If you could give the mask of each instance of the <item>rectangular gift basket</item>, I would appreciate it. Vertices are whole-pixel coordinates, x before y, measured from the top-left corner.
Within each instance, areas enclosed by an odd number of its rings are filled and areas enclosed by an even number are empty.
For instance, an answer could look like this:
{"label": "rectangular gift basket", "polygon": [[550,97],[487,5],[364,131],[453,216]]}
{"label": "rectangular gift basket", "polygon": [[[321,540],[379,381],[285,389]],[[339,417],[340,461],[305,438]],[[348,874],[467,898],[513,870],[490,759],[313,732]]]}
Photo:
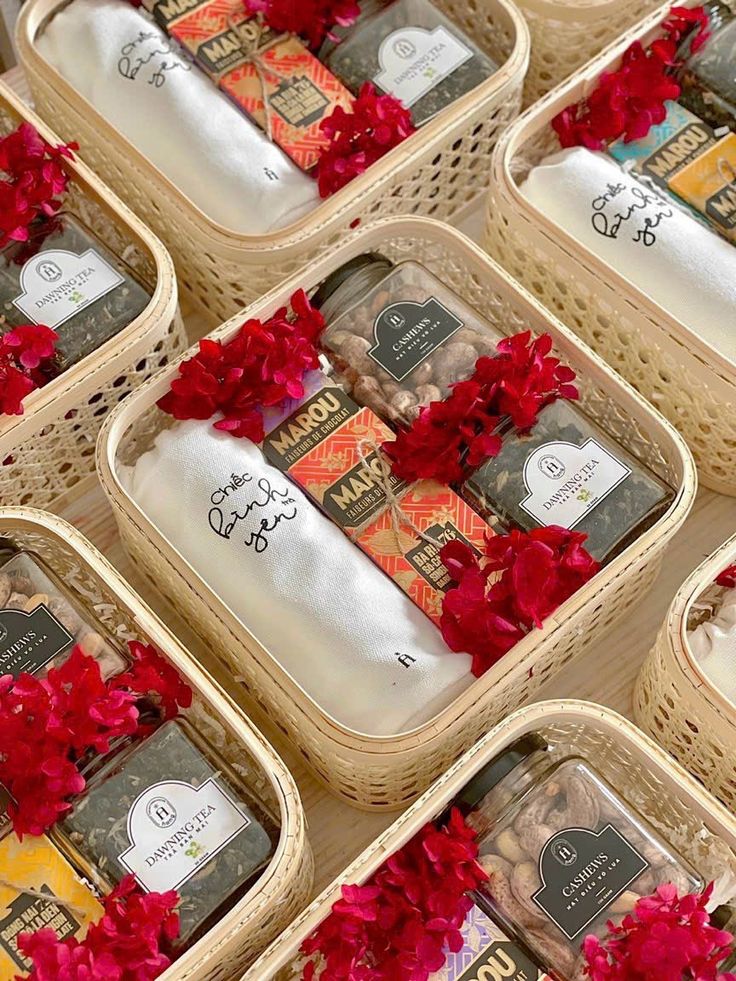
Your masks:
{"label": "rectangular gift basket", "polygon": [[638,723],[687,769],[694,774],[733,811],[736,804],[736,769],[734,765],[733,746],[736,739],[736,705],[713,684],[699,666],[688,643],[688,629],[697,615],[697,604],[721,572],[736,561],[736,538],[731,538],[695,570],[677,592],[654,646],[643,666],[635,692],[635,712]]}
{"label": "rectangular gift basket", "polygon": [[[656,575],[666,546],[684,520],[692,504],[696,483],[692,459],[679,435],[651,407],[464,235],[428,218],[385,219],[353,234],[346,242],[248,309],[248,317],[267,317],[284,304],[299,286],[309,290],[340,264],[362,252],[377,250],[395,261],[409,256],[425,264],[505,334],[526,330],[551,333],[558,355],[578,372],[584,409],[676,489],[670,510],[637,541],[517,646],[438,716],[414,732],[390,738],[362,736],[337,724],[314,703],[248,632],[132,501],[119,480],[119,466],[132,464],[149,446],[166,418],[155,406],[178,370],[170,365],[108,419],[98,445],[98,467],[103,487],[111,500],[122,538],[134,562],[204,638],[225,656],[229,667],[252,696],[298,747],[311,767],[330,789],[358,807],[396,809],[416,798],[453,760],[510,710],[530,699],[546,680],[605,633],[610,625],[640,600]],[[226,339],[234,335],[246,317],[242,312],[210,336]]]}
{"label": "rectangular gift basket", "polygon": [[306,909],[244,976],[240,981],[273,981],[297,959],[300,946],[328,914],[334,902],[340,898],[342,884],[363,884],[391,854],[407,843],[428,822],[438,817],[461,789],[489,761],[521,736],[538,730],[552,746],[560,743],[577,755],[593,758],[598,769],[665,837],[675,832],[679,851],[707,876],[717,875],[719,868],[732,875],[736,869],[736,823],[731,815],[659,747],[625,718],[602,706],[576,701],[541,702],[516,712],[489,732],[378,838]]}
{"label": "rectangular gift basket", "polygon": [[67,137],[79,139],[82,156],[152,228],[168,246],[176,264],[180,288],[221,321],[315,259],[329,246],[339,241],[356,221],[402,213],[415,213],[448,220],[481,194],[487,185],[486,160],[501,131],[518,112],[529,53],[529,36],[524,19],[510,0],[487,0],[471,5],[462,0],[443,0],[437,5],[465,29],[501,68],[490,78],[463,97],[310,214],[282,230],[259,236],[239,234],[212,221],[126,140],[41,57],[34,42],[47,20],[69,0],[31,0],[23,6],[17,37],[21,61],[26,70],[37,109]]}
{"label": "rectangular gift basket", "polygon": [[[63,162],[71,178],[63,208],[80,217],[99,237],[130,265],[150,287],[153,295],[146,309],[128,326],[87,357],[26,398],[23,416],[0,416],[0,503],[46,507],[81,481],[94,475],[94,448],[100,425],[107,412],[145,379],[168,362],[186,346],[186,337],[178,311],[176,282],[172,260],[157,238],[80,161]],[[24,121],[31,123],[51,145],[61,141],[7,86],[0,82],[0,134],[6,135]]]}
{"label": "rectangular gift basket", "polygon": [[60,518],[31,508],[0,508],[0,536],[17,548],[30,549],[42,557],[120,640],[137,639],[154,645],[176,669],[194,692],[193,705],[187,712],[201,731],[241,773],[245,767],[249,780],[280,819],[280,838],[274,857],[258,883],[197,943],[189,949],[161,977],[162,981],[225,981],[246,968],[310,898],[312,878],[312,854],[306,837],[305,818],[297,788],[284,763],[236,705],[176,639],[96,549],[78,531]]}
{"label": "rectangular gift basket", "polygon": [[564,230],[544,216],[523,196],[518,185],[533,165],[560,147],[550,121],[562,110],[590,93],[600,75],[615,68],[631,43],[639,39],[645,44],[654,38],[671,5],[667,4],[648,17],[524,114],[501,138],[494,153],[485,242],[488,251],[665,415],[683,434],[695,457],[702,483],[719,492],[736,496],[736,371],[732,363],[610,266],[604,263]]}

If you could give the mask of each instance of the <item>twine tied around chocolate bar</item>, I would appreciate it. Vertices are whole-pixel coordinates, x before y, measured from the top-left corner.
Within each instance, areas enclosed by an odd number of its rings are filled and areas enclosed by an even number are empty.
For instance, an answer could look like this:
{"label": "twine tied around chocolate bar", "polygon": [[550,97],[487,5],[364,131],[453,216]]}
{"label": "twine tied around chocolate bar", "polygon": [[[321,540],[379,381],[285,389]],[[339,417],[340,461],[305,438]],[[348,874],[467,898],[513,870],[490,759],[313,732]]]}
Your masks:
{"label": "twine tied around chocolate bar", "polygon": [[61,908],[69,910],[83,917],[88,916],[89,910],[69,900],[61,900],[52,894],[33,889],[30,887],[22,886],[10,880],[0,877],[0,887],[8,888],[20,894],[26,895],[49,903],[53,903]]}
{"label": "twine tied around chocolate bar", "polygon": [[[246,40],[247,29],[245,25],[252,21],[244,21],[236,22],[233,17],[229,17],[228,22],[230,28],[241,43],[241,50],[244,56],[244,64],[252,64],[261,86],[265,118],[265,131],[269,141],[273,143],[273,110],[270,103],[268,91],[267,76],[270,75],[280,81],[287,81],[289,76],[280,72],[265,61],[264,55],[271,49],[291,35],[284,33],[269,38],[270,30],[259,18],[255,22],[256,32],[255,42],[249,36]],[[262,43],[264,37],[269,37],[266,42]]]}
{"label": "twine tied around chocolate bar", "polygon": [[358,445],[359,452],[363,461],[367,463],[370,456],[374,453],[380,465],[380,472],[376,473],[371,467],[371,472],[376,483],[384,493],[387,504],[386,509],[390,515],[398,553],[404,555],[400,535],[402,528],[408,528],[420,539],[438,549],[442,548],[442,543],[423,532],[402,508],[400,496],[396,494],[391,482],[392,471],[388,459],[377,442],[371,438],[364,438]]}

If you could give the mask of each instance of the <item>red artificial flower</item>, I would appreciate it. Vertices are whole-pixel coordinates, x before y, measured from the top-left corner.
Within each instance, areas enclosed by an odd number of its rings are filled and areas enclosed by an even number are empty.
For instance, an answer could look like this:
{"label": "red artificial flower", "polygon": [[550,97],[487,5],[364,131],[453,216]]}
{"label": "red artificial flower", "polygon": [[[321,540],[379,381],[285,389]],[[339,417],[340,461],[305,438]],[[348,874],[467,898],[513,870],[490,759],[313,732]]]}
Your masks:
{"label": "red artificial flower", "polygon": [[504,419],[508,419],[521,430],[529,429],[535,424],[539,411],[557,398],[577,399],[578,391],[572,384],[576,373],[551,355],[552,341],[550,335],[542,335],[533,340],[529,331],[499,341],[497,357],[480,357],[470,380],[455,383],[447,400],[429,403],[408,429],[399,431],[394,441],[385,443],[383,448],[392,461],[394,473],[406,480],[434,479],[447,485],[462,482],[470,471],[500,452],[503,442],[497,430]]}
{"label": "red artificial flower", "polygon": [[55,346],[59,336],[54,330],[42,325],[21,325],[0,336],[0,415],[23,415],[23,399],[32,392],[47,382],[50,378],[49,365],[55,355]]}
{"label": "red artificial flower", "polygon": [[24,411],[23,406],[23,400],[37,388],[30,378],[11,364],[5,363],[0,359],[0,415],[22,415]]}
{"label": "red artificial flower", "polygon": [[261,411],[263,407],[276,406],[290,399],[299,399],[304,395],[303,379],[306,373],[319,367],[317,340],[324,326],[322,315],[312,307],[304,291],[300,290],[291,297],[292,314],[283,308],[265,322],[254,319],[248,320],[232,340],[224,343],[207,339],[200,341],[198,354],[179,365],[179,376],[172,381],[170,391],[159,400],[158,407],[180,420],[194,419],[207,420],[220,413],[222,418],[214,424],[216,429],[226,431],[234,436],[261,442],[265,436]]}
{"label": "red artificial flower", "polygon": [[625,51],[618,69],[602,74],[594,91],[579,103],[566,108],[551,121],[562,147],[583,146],[593,150],[601,150],[610,142],[622,137],[628,142],[643,138],[652,126],[663,122],[666,117],[665,101],[679,99],[681,87],[672,74],[678,66],[677,51],[682,41],[689,32],[693,31],[692,50],[697,50],[707,38],[708,19],[703,6],[691,9],[674,7],[662,26],[662,34],[646,49],[637,40]]}
{"label": "red artificial flower", "polygon": [[313,934],[302,944],[301,951],[308,959],[302,976],[307,981],[319,975],[320,981],[423,981],[445,964],[446,950],[457,951],[462,948],[461,928],[472,903],[467,894],[487,879],[487,875],[477,862],[478,849],[475,832],[466,823],[459,810],[453,809],[449,821],[442,827],[429,823],[406,845],[388,859],[364,886],[345,885],[331,912]]}
{"label": "red artificial flower", "polygon": [[391,95],[378,93],[370,82],[365,82],[349,113],[339,106],[323,120],[320,127],[329,142],[321,151],[316,171],[320,195],[326,198],[338,191],[414,133],[415,129],[410,111]]}
{"label": "red artificial flower", "polygon": [[586,962],[585,975],[595,981],[736,981],[736,974],[719,972],[718,967],[732,951],[733,935],[711,925],[707,907],[713,888],[712,883],[702,894],[689,894],[679,897],[675,885],[667,884],[659,887],[654,895],[639,899],[632,914],[627,915],[619,927],[609,921],[609,935],[602,941],[591,934],[584,939],[583,950]]}
{"label": "red artificial flower", "polygon": [[54,930],[45,928],[32,933],[21,933],[18,939],[19,950],[33,962],[33,968],[24,981],[155,981],[173,962],[172,943],[179,934],[179,918],[175,910],[180,898],[175,891],[144,894],[137,885],[133,876],[129,874],[103,902],[105,914],[98,922],[90,926],[84,939],[80,941],[73,937],[60,940]]}
{"label": "red artificial flower", "polygon": [[585,535],[554,526],[526,531],[515,530],[509,533],[487,537],[482,557],[461,541],[449,542],[441,551],[441,558],[457,585],[445,594],[440,625],[444,639],[451,650],[472,655],[472,673],[479,678],[532,629],[543,625],[543,621],[599,571],[600,565],[584,548]]}
{"label": "red artificial flower", "polygon": [[276,32],[294,34],[306,39],[312,51],[318,49],[326,37],[332,37],[331,29],[337,25],[344,27],[352,25],[361,13],[357,0],[244,0],[245,11],[250,16],[260,15],[267,26]]}
{"label": "red artificial flower", "polygon": [[728,588],[736,588],[736,564],[729,566],[719,574],[715,581],[719,585]]}
{"label": "red artificial flower", "polygon": [[174,718],[180,710],[191,706],[193,696],[192,689],[183,680],[176,669],[151,645],[146,645],[137,641],[130,641],[128,645],[133,659],[133,665],[128,671],[111,679],[111,687],[115,690],[127,690],[140,693],[145,693],[160,707],[160,713],[164,720]]}

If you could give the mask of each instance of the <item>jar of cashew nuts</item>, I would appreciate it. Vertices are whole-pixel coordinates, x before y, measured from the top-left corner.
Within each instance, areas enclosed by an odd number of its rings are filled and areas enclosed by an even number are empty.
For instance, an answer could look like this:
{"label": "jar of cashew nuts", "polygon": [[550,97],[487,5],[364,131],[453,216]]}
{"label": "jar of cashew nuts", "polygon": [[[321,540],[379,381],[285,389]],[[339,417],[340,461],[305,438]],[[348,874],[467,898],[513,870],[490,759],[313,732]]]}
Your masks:
{"label": "jar of cashew nuts", "polygon": [[76,594],[32,551],[0,551],[0,674],[17,676],[24,672],[43,677],[49,669],[63,664],[77,644],[85,654],[98,660],[103,678],[107,679],[122,672],[129,665],[129,659],[106,629],[84,606]]}
{"label": "jar of cashew nuts", "polygon": [[581,947],[586,934],[606,935],[608,921],[618,921],[631,911],[639,898],[651,894],[660,884],[673,883],[680,893],[701,891],[705,884],[700,876],[585,759],[573,756],[553,758],[543,737],[532,733],[519,740],[489,764],[468,784],[456,802],[478,833],[481,863],[490,876],[475,899],[515,930],[552,971],[568,981],[581,981],[585,976]]}

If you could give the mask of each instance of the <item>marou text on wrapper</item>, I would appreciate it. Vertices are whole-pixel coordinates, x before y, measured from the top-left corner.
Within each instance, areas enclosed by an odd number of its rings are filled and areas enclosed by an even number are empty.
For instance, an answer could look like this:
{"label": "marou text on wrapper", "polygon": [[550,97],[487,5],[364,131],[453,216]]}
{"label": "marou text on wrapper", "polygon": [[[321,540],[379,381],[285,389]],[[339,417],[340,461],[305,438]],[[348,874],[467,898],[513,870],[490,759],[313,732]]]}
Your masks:
{"label": "marou text on wrapper", "polygon": [[409,485],[391,473],[388,460],[379,448],[383,442],[393,438],[393,431],[368,408],[361,408],[339,387],[325,387],[313,394],[288,418],[268,434],[262,447],[270,463],[291,476],[384,572],[434,621],[440,618],[443,594],[454,584],[439,555],[442,546],[457,538],[480,552],[485,534],[492,534],[486,522],[451,490],[431,480]]}

